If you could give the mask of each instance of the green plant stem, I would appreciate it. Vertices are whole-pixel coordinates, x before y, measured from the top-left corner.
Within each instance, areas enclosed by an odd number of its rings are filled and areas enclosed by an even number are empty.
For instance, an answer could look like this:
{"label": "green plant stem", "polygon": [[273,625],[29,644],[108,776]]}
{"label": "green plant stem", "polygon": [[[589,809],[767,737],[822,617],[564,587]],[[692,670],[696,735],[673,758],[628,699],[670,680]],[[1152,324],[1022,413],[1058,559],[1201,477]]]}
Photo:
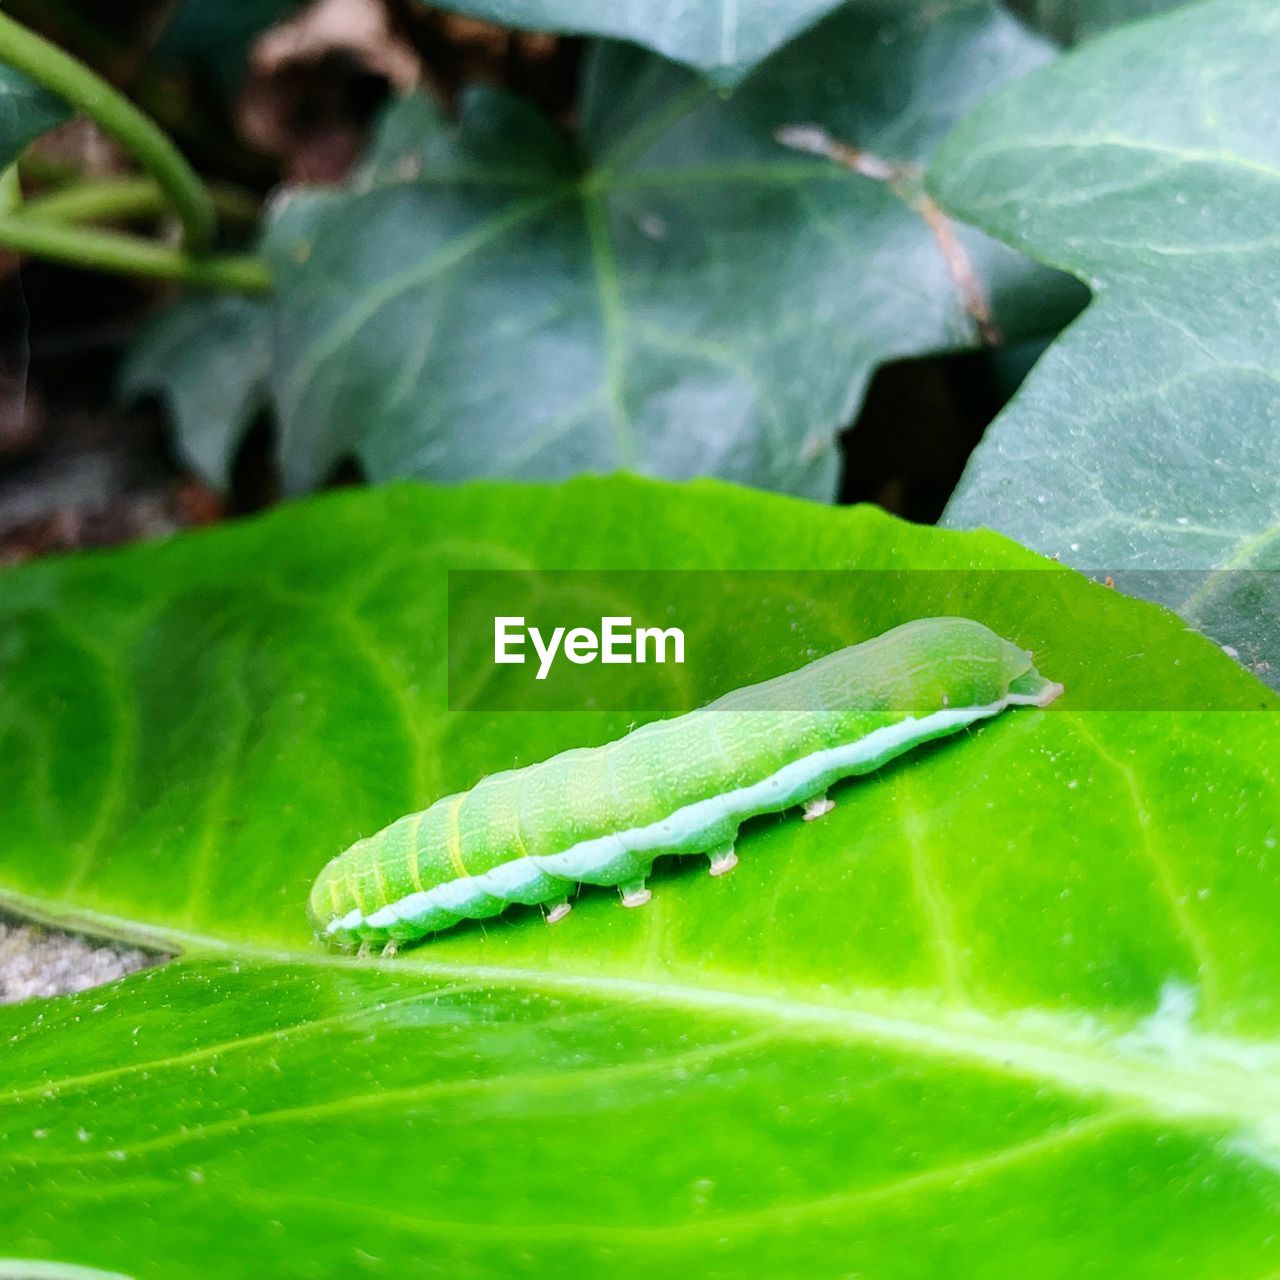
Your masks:
{"label": "green plant stem", "polygon": [[6,214],[19,210],[23,204],[21,182],[16,162],[6,167],[0,175],[0,213]]}
{"label": "green plant stem", "polygon": [[[119,220],[160,215],[170,208],[166,195],[154,179],[143,176],[81,181],[67,185],[56,191],[29,199],[25,207],[29,215],[63,223]],[[247,224],[256,223],[260,204],[252,194],[240,188],[210,183],[207,188],[216,209],[226,220]]]}
{"label": "green plant stem", "polygon": [[43,154],[38,147],[30,147],[21,154],[16,162],[23,182],[34,182],[45,188],[59,187],[77,182],[81,179],[82,171],[70,162]]}
{"label": "green plant stem", "polygon": [[21,213],[0,217],[0,248],[89,268],[175,281],[209,288],[259,294],[271,289],[271,276],[265,261],[253,255],[194,256],[180,249],[130,235],[65,224]]}
{"label": "green plant stem", "polygon": [[81,62],[0,11],[0,60],[19,70],[84,113],[124,146],[153,177],[168,197],[183,225],[186,248],[195,253],[211,246],[216,228],[216,214],[212,199],[199,178],[169,138],[149,118]]}

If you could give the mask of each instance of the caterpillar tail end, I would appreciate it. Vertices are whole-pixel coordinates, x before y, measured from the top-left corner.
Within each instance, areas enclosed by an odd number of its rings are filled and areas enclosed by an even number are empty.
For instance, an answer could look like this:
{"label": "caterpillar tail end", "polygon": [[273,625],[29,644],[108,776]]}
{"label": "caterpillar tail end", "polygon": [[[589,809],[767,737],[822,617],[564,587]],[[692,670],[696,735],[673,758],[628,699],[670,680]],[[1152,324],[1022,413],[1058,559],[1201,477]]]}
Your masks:
{"label": "caterpillar tail end", "polygon": [[1012,681],[1008,687],[1008,703],[1012,705],[1034,706],[1043,708],[1048,706],[1064,693],[1064,685],[1046,678],[1033,668]]}
{"label": "caterpillar tail end", "polygon": [[1065,686],[1059,682],[1045,681],[1044,687],[1037,697],[1034,705],[1041,707],[1047,707],[1065,692]]}

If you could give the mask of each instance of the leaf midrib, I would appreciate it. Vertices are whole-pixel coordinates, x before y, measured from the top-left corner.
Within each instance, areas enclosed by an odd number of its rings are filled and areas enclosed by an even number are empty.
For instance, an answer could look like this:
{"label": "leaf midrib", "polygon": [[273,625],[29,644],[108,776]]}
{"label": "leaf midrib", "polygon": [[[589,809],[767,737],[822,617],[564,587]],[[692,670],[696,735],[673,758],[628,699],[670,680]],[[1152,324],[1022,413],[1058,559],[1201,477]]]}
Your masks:
{"label": "leaf midrib", "polygon": [[1264,1070],[1243,1060],[1250,1054],[1268,1054],[1271,1046],[1200,1034],[1188,1037],[1188,1047],[1202,1059],[1182,1065],[1140,1055],[1132,1038],[1136,1030],[1087,1038],[1083,1018],[1074,1030],[1065,1015],[1032,1009],[995,1016],[977,1009],[950,1008],[929,998],[863,991],[863,1002],[821,1003],[792,994],[783,998],[734,989],[730,984],[715,986],[493,966],[413,963],[415,973],[458,981],[505,983],[643,1003],[655,1003],[800,1027],[850,1043],[873,1043],[941,1058],[971,1062],[1004,1074],[1051,1082],[1077,1094],[1124,1098],[1156,1115],[1255,1123],[1280,1115],[1280,1071]]}
{"label": "leaf midrib", "polygon": [[[1253,1131],[1280,1116],[1280,1054],[1268,1043],[1210,1035],[1187,1028],[1180,1061],[1169,1051],[1144,1050],[1139,1023],[1122,1029],[1093,1026],[1089,1010],[1078,1017],[1032,1007],[995,1014],[976,1008],[949,1007],[938,997],[867,990],[849,993],[845,1000],[827,1002],[799,993],[777,996],[736,987],[730,974],[707,974],[707,982],[696,986],[678,980],[575,974],[531,967],[438,963],[403,956],[383,961],[231,943],[213,937],[168,934],[188,949],[177,965],[234,958],[276,966],[360,968],[461,983],[549,990],[633,1004],[652,1004],[796,1028],[812,1036],[852,1044],[871,1044],[1055,1086],[1076,1096],[1117,1098],[1152,1116],[1190,1126],[1214,1125]],[[24,897],[20,910],[56,922],[60,913],[54,904],[39,905]],[[129,921],[97,916],[93,920],[115,936],[129,936]],[[141,1065],[163,1068],[167,1058]],[[151,943],[164,931],[151,930]],[[18,897],[4,892],[0,902]]]}
{"label": "leaf midrib", "polygon": [[1041,135],[1005,138],[984,147],[971,147],[966,150],[964,165],[957,167],[959,171],[977,166],[995,156],[1022,151],[1083,150],[1106,147],[1149,154],[1170,159],[1181,165],[1202,165],[1252,173],[1268,179],[1280,180],[1280,166],[1231,151],[1181,145],[1115,133],[1094,132],[1074,135]]}

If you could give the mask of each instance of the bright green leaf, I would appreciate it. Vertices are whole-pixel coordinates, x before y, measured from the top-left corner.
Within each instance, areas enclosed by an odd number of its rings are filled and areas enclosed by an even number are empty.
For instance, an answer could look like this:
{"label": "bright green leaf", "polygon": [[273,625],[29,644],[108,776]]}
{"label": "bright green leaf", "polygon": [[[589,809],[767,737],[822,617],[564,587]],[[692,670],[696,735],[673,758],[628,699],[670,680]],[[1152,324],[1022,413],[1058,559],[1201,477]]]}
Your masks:
{"label": "bright green leaf", "polygon": [[[941,134],[989,87],[1041,63],[1050,51],[992,5],[861,5],[849,6],[771,60],[728,99],[676,66],[622,45],[604,46],[590,68],[581,112],[586,169],[569,141],[533,112],[488,90],[470,96],[459,128],[445,124],[423,100],[408,100],[389,119],[370,170],[353,191],[292,201],[268,238],[278,280],[278,342],[273,376],[287,478],[295,489],[316,484],[342,456],[353,452],[376,479],[410,475],[450,481],[481,475],[548,478],[624,468],[672,477],[714,473],[758,486],[829,498],[838,478],[834,436],[850,422],[876,364],[898,356],[977,345],[979,324],[966,308],[963,255],[1005,333],[1046,332],[1073,310],[1077,291],[981,236],[961,232],[947,262],[917,176]],[[864,151],[871,177],[777,142],[778,128],[815,124]]]}
{"label": "bright green leaf", "polygon": [[980,445],[945,518],[954,526],[990,525],[1073,564],[1112,572],[1131,571],[1130,586],[1178,608],[1188,620],[1228,644],[1270,681],[1280,681],[1280,267],[1274,216],[1280,194],[1280,9],[1268,0],[1216,0],[1117,32],[987,101],[949,139],[930,174],[938,195],[955,213],[1091,283],[1097,300],[1053,347]]}
{"label": "bright green leaf", "polygon": [[[869,509],[828,509],[709,484],[677,488],[618,478],[551,488],[495,486],[340,493],[242,524],[115,554],[67,558],[8,573],[0,597],[0,880],[6,905],[186,948],[176,963],[73,998],[0,1010],[0,1255],[104,1268],[144,1280],[234,1275],[667,1276],[1254,1276],[1275,1270],[1280,1095],[1280,788],[1276,698],[1174,619],[1047,564],[996,537],[915,529]],[[521,567],[793,570],[793,593],[746,614],[718,613],[708,573],[671,602],[718,637],[705,694],[778,670],[927,610],[965,611],[1027,644],[1069,693],[1050,710],[1013,713],[837,793],[837,809],[820,823],[762,820],[743,833],[740,868],[721,882],[684,859],[659,872],[648,908],[624,912],[606,891],[584,891],[571,918],[551,930],[529,909],[383,962],[326,958],[308,940],[302,905],[313,872],[352,836],[491,771],[622,732],[626,715],[446,710],[446,571]],[[487,620],[455,617],[450,644],[490,644]],[[816,597],[795,570],[899,570],[838,576]]]}

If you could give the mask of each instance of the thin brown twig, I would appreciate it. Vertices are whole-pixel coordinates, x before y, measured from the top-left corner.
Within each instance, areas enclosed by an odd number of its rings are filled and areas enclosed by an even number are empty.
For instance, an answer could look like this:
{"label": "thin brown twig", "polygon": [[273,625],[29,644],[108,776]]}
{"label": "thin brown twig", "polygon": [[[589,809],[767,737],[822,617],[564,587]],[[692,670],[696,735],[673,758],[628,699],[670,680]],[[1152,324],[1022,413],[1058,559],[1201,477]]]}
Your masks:
{"label": "thin brown twig", "polygon": [[819,125],[797,124],[778,128],[773,135],[779,143],[794,150],[826,158],[855,173],[886,183],[924,222],[935,240],[964,310],[973,322],[981,343],[990,346],[999,345],[1003,339],[981,281],[950,220],[933,199],[921,190],[920,171],[916,166],[895,163],[835,138]]}
{"label": "thin brown twig", "polygon": [[983,343],[989,346],[999,345],[1003,339],[984,288],[968,254],[956,234],[953,223],[931,197],[922,193],[916,199],[914,206],[933,234],[964,308],[974,322]]}

